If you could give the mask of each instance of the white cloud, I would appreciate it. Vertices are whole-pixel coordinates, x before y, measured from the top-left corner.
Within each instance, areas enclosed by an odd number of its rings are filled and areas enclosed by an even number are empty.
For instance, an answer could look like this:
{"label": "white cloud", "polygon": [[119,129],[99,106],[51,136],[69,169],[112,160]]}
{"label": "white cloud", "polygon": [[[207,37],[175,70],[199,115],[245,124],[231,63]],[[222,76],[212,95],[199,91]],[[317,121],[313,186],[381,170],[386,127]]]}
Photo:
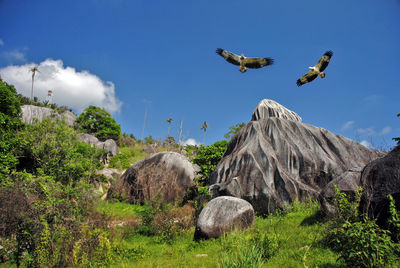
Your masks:
{"label": "white cloud", "polygon": [[384,135],[389,134],[392,130],[393,129],[389,126],[384,127],[381,131],[380,134],[380,135]]}
{"label": "white cloud", "polygon": [[352,128],[353,127],[355,122],[351,120],[352,121],[347,121],[346,123],[342,125],[341,130],[344,131]]}
{"label": "white cloud", "polygon": [[104,82],[97,76],[86,71],[76,71],[73,67],[63,66],[63,60],[58,60],[47,59],[38,65],[33,63],[17,66],[8,66],[0,69],[0,76],[8,83],[14,85],[18,92],[30,98],[31,92],[32,75],[29,69],[37,65],[39,70],[35,77],[34,84],[34,96],[36,96],[41,100],[45,100],[48,90],[53,90],[53,95],[52,102],[56,103],[59,105],[65,105],[79,112],[90,105],[93,105],[105,108],[108,112],[112,113],[119,112],[121,107],[122,103],[115,95],[115,87],[113,83],[109,81]]}
{"label": "white cloud", "polygon": [[365,140],[363,140],[359,143],[362,145],[366,147],[371,148],[372,144],[371,146],[371,143]]}
{"label": "white cloud", "polygon": [[16,61],[21,62],[26,62],[25,54],[19,50],[14,50],[10,51],[6,51],[2,53],[2,56],[7,59],[7,60],[12,62]]}
{"label": "white cloud", "polygon": [[1,38],[0,40],[0,46],[3,46],[4,44],[4,42]]}
{"label": "white cloud", "polygon": [[200,143],[195,140],[196,139],[190,138],[182,142],[182,145],[200,145]]}
{"label": "white cloud", "polygon": [[357,133],[361,135],[372,136],[376,135],[376,134],[375,130],[371,127],[367,128],[364,129],[362,128],[357,129],[356,132]]}

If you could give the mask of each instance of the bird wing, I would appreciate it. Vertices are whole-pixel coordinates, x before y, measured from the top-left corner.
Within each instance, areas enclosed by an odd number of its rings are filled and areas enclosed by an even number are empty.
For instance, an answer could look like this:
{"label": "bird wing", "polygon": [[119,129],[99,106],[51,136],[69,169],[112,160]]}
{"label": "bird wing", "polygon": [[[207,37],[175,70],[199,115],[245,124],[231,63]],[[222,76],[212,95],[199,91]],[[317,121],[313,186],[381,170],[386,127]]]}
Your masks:
{"label": "bird wing", "polygon": [[309,72],[304,75],[299,79],[298,79],[296,83],[297,83],[297,86],[300,86],[307,83],[312,81],[316,78],[318,77],[318,73],[316,71],[312,70],[309,71]]}
{"label": "bird wing", "polygon": [[330,51],[325,52],[323,56],[320,59],[315,67],[321,72],[325,70],[328,65],[331,58],[333,54],[333,52],[329,50]]}
{"label": "bird wing", "polygon": [[271,58],[246,58],[245,57],[244,62],[245,67],[250,68],[260,68],[269,65],[273,64],[274,60]]}
{"label": "bird wing", "polygon": [[226,60],[230,63],[234,64],[235,65],[240,65],[240,57],[237,55],[226,50],[224,50],[220,48],[219,47],[216,51],[216,53],[223,57]]}

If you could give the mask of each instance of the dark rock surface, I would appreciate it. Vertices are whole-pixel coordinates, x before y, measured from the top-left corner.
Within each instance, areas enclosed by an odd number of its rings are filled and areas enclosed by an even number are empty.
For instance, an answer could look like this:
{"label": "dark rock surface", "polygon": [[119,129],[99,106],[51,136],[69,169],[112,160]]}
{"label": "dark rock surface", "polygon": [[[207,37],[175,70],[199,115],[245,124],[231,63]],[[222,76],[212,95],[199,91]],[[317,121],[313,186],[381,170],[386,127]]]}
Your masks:
{"label": "dark rock surface", "polygon": [[339,135],[334,134],[322,128],[317,127],[294,120],[287,120],[278,113],[269,113],[269,117],[250,122],[245,126],[233,137],[223,158],[217,166],[210,179],[210,192],[213,197],[224,195],[230,195],[248,200],[253,206],[256,212],[262,214],[269,214],[295,200],[303,201],[308,197],[317,198],[322,189],[330,182],[347,171],[362,168],[371,161],[384,155],[383,153],[367,148],[356,142]]}
{"label": "dark rock surface", "polygon": [[200,214],[196,224],[196,228],[194,236],[195,241],[196,240],[220,237],[221,235],[234,229],[244,229],[250,227],[254,221],[254,210],[250,203],[242,199],[229,196],[221,196],[210,201],[203,209]]}
{"label": "dark rock surface", "polygon": [[339,191],[347,194],[351,199],[355,196],[357,191],[360,186],[360,180],[362,168],[356,168],[351,170],[346,171],[341,175],[329,182],[319,195],[319,202],[321,206],[321,210],[328,216],[332,217],[336,215],[337,212],[334,203],[335,194],[334,189],[334,185],[337,185]]}
{"label": "dark rock surface", "polygon": [[36,118],[40,123],[44,118],[48,117],[60,119],[64,118],[66,122],[67,125],[72,126],[73,126],[75,121],[77,117],[75,114],[69,111],[66,111],[61,114],[59,114],[52,109],[44,107],[40,107],[32,105],[23,105],[22,107],[21,105],[22,115],[22,121],[27,124],[34,124]]}
{"label": "dark rock surface", "polygon": [[361,200],[360,209],[363,213],[367,213],[371,217],[377,219],[377,224],[384,227],[387,227],[387,220],[389,216],[389,202],[387,198],[387,195],[391,194],[394,198],[397,210],[400,210],[400,144],[387,154],[387,155],[368,164],[364,169],[361,176],[360,185],[363,189],[363,195]]}
{"label": "dark rock surface", "polygon": [[194,165],[184,156],[175,152],[160,152],[152,155],[133,164],[112,186],[109,191],[108,196],[110,197],[118,195],[130,202],[134,203],[138,202],[142,203],[146,200],[153,200],[159,194],[162,199],[167,202],[172,202],[184,196],[188,189],[195,186],[194,179],[197,174],[198,167]]}

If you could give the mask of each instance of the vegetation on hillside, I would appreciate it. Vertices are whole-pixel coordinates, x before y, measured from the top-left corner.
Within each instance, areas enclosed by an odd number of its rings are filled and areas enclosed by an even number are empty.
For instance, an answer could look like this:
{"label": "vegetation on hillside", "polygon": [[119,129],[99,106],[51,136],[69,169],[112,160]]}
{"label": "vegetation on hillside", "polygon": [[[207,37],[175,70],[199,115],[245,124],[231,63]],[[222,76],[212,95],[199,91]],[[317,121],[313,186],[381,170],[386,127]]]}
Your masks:
{"label": "vegetation on hillside", "polygon": [[[256,216],[254,225],[245,231],[234,231],[219,238],[197,242],[193,241],[196,217],[204,205],[195,195],[206,195],[211,174],[227,149],[228,141],[224,140],[207,146],[186,146],[185,152],[189,159],[201,168],[197,179],[198,191],[193,196],[189,193],[181,200],[168,204],[163,202],[159,195],[142,205],[100,200],[93,183],[103,180],[95,172],[103,167],[102,159],[104,152],[79,141],[77,137],[78,131],[87,128],[102,139],[115,137],[122,153],[112,158],[109,167],[124,169],[154,151],[170,150],[183,151],[172,138],[163,142],[155,140],[150,136],[140,142],[131,134],[121,133],[120,127],[105,110],[92,106],[87,109],[77,129],[67,126],[63,120],[46,119],[31,126],[21,122],[20,118],[22,98],[12,85],[0,81],[0,262],[8,266],[39,267],[68,267],[73,266],[92,267],[99,266],[124,267],[279,267],[391,267],[400,266],[400,220],[392,197],[388,196],[390,203],[390,230],[381,229],[374,221],[359,213],[358,209],[361,191],[352,199],[337,190],[335,203],[339,215],[333,218],[327,218],[322,215],[318,203],[310,200],[304,203],[294,202],[282,211],[263,217]],[[230,128],[226,138],[231,137],[244,125],[240,123]]]}

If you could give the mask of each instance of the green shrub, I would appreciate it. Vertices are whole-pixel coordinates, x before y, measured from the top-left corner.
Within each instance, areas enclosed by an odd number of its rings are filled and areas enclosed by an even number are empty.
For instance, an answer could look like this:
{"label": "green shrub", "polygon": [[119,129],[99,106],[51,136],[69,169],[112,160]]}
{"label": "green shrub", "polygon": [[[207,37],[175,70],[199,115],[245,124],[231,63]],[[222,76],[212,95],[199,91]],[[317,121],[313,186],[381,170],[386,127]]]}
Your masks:
{"label": "green shrub", "polygon": [[400,218],[397,210],[395,205],[395,201],[393,197],[389,194],[387,197],[389,200],[389,209],[390,217],[388,221],[390,230],[393,238],[396,243],[400,242]]}
{"label": "green shrub", "polygon": [[228,145],[228,141],[222,140],[223,141],[218,141],[211,145],[205,146],[201,145],[198,149],[195,156],[192,161],[193,163],[199,165],[201,170],[199,173],[198,182],[201,186],[205,186],[209,184],[209,179],[211,174],[214,170],[216,166],[222,158],[224,153],[226,150]]}
{"label": "green shrub", "polygon": [[396,258],[396,245],[391,239],[390,232],[382,229],[376,224],[374,220],[368,219],[365,215],[361,220],[358,211],[361,194],[361,188],[357,193],[354,201],[352,203],[345,193],[340,193],[335,185],[335,203],[339,214],[336,220],[333,221],[333,225],[328,234],[328,244],[336,251],[340,254],[340,259],[342,259],[346,265],[358,267],[384,267],[391,264]]}
{"label": "green shrub", "polygon": [[19,146],[21,141],[16,134],[19,129],[24,128],[20,118],[21,110],[20,103],[16,90],[13,86],[3,82],[0,77],[0,185],[10,171],[14,170],[18,163],[18,160],[14,149]]}
{"label": "green shrub", "polygon": [[109,235],[107,232],[97,228],[91,229],[88,225],[82,228],[81,234],[81,238],[75,243],[73,250],[74,262],[79,265],[95,265],[104,266],[110,264],[112,260],[112,249],[110,241],[108,237]]}
{"label": "green shrub", "polygon": [[344,192],[340,192],[337,186],[338,185],[334,185],[334,191],[335,195],[334,200],[335,207],[337,208],[338,216],[338,221],[344,222],[347,221],[353,222],[359,220],[359,214],[358,210],[361,198],[362,193],[362,189],[363,188],[359,187],[353,200],[345,193]]}
{"label": "green shrub", "polygon": [[131,155],[124,154],[120,153],[112,157],[110,161],[109,166],[111,168],[115,168],[121,170],[129,168],[131,165],[130,161]]}
{"label": "green shrub", "polygon": [[19,169],[24,169],[36,175],[45,175],[50,176],[64,184],[78,181],[85,177],[90,182],[90,177],[94,175],[96,169],[102,168],[102,165],[99,158],[103,155],[103,150],[99,150],[83,142],[78,141],[75,130],[67,125],[64,120],[52,120],[48,118],[44,118],[42,122],[28,127],[23,131],[18,134],[25,143],[19,148],[20,160],[20,164]]}
{"label": "green shrub", "polygon": [[372,220],[366,219],[354,222],[345,222],[342,226],[331,230],[333,249],[337,250],[340,254],[340,258],[349,266],[364,267],[385,267],[395,260],[395,244],[391,241],[390,232],[385,230],[380,229],[378,225]]}

